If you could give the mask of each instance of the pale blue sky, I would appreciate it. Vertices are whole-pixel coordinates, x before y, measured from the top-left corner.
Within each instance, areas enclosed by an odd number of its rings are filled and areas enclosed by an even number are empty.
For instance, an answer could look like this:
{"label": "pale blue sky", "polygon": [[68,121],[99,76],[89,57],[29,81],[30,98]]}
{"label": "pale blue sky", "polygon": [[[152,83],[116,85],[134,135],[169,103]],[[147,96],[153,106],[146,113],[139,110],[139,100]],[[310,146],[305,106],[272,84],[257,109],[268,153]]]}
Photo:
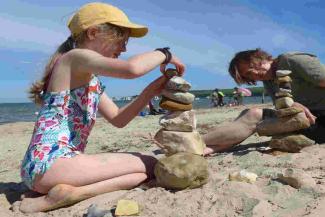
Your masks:
{"label": "pale blue sky", "polygon": [[[233,88],[235,84],[227,72],[229,61],[237,51],[261,47],[275,56],[286,51],[302,51],[315,53],[325,64],[325,2],[320,0],[196,0],[112,0],[103,2],[110,3],[122,9],[129,17],[131,21],[149,26],[149,33],[146,37],[139,39],[131,39],[128,45],[128,52],[120,58],[127,58],[131,55],[161,47],[170,46],[173,53],[180,57],[187,66],[185,79],[192,83],[192,89]],[[72,1],[60,0],[51,1],[45,0],[1,0],[0,5],[0,75],[0,102],[28,102],[26,91],[31,83],[40,77],[44,66],[48,58],[55,50],[69,35],[66,23],[71,14],[82,5],[90,1],[76,0]],[[161,74],[158,69],[141,78],[132,80],[104,78],[103,81],[107,87],[106,91],[109,96],[122,96],[138,94],[150,81]]]}

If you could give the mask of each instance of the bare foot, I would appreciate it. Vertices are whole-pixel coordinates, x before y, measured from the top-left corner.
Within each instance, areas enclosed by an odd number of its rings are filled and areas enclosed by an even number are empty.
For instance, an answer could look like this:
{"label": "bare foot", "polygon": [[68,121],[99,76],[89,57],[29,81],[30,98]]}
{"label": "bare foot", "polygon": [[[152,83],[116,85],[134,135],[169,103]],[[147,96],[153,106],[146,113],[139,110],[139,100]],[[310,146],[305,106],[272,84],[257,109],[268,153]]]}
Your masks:
{"label": "bare foot", "polygon": [[213,154],[218,153],[216,152],[221,152],[225,151],[231,147],[233,146],[228,147],[230,146],[223,146],[219,145],[217,146],[208,146],[204,149],[203,154],[203,156],[207,156],[207,157],[212,155]]}
{"label": "bare foot", "polygon": [[58,184],[49,191],[48,194],[40,197],[34,198],[24,198],[21,203],[20,206],[20,211],[26,213],[39,212],[43,211],[47,211],[66,206],[71,205],[84,199],[77,195],[76,187],[74,187],[70,185],[62,184]]}

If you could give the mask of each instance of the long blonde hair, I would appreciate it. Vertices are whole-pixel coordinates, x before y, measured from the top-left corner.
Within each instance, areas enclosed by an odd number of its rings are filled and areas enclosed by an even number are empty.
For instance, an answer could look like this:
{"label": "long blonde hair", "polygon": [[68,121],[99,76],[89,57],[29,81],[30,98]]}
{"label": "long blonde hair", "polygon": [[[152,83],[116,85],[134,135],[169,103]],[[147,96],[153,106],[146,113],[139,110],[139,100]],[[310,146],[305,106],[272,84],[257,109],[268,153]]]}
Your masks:
{"label": "long blonde hair", "polygon": [[[35,103],[41,105],[43,102],[42,93],[46,92],[47,87],[53,68],[55,64],[62,55],[75,48],[79,47],[83,44],[87,37],[87,29],[81,33],[75,38],[72,38],[72,36],[68,37],[67,40],[62,43],[51,57],[45,67],[42,79],[34,82],[31,86],[28,91],[30,99]],[[106,23],[97,25],[97,26],[101,32],[105,33],[106,37],[112,40],[119,40],[125,37],[129,33],[129,29]]]}

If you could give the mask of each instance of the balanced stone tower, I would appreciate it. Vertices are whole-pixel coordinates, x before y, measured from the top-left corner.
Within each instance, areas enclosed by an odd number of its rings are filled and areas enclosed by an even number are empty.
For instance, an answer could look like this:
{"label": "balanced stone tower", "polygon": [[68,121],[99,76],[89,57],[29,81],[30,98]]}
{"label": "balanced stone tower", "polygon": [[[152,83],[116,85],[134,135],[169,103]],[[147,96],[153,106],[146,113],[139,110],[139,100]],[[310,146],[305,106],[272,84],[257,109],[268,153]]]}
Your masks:
{"label": "balanced stone tower", "polygon": [[272,136],[270,143],[270,147],[276,149],[288,152],[299,152],[302,148],[313,145],[315,142],[311,140],[303,135],[298,133],[297,131],[310,127],[310,124],[302,108],[293,107],[294,101],[291,94],[291,84],[292,80],[290,76],[291,71],[287,70],[277,70],[276,73],[275,83],[277,84],[277,91],[275,94],[276,99],[275,102],[276,114],[276,118],[267,119],[258,124],[257,129],[258,134],[262,136]]}
{"label": "balanced stone tower", "polygon": [[200,135],[196,130],[196,119],[194,110],[192,110],[192,103],[194,100],[195,96],[188,92],[191,87],[191,85],[181,77],[173,75],[178,74],[174,69],[169,69],[165,71],[171,78],[167,83],[164,90],[162,92],[162,98],[160,102],[160,107],[169,111],[168,113],[160,118],[159,123],[162,127],[155,135],[155,139],[156,143],[162,150],[167,157],[160,159],[155,167],[155,173],[158,184],[165,188],[174,189],[181,189],[198,187],[206,183],[208,178],[207,161],[202,157],[203,151],[206,146]]}

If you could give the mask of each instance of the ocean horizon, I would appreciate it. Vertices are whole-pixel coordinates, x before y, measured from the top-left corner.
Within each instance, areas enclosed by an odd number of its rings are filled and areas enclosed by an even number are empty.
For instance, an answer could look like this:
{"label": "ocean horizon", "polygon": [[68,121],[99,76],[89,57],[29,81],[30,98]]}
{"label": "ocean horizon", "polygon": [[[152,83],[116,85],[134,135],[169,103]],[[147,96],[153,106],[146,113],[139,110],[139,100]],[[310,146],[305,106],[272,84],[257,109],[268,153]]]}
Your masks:
{"label": "ocean horizon", "polygon": [[[35,122],[38,112],[40,108],[31,102],[25,102],[23,103],[0,103],[0,124],[10,123],[15,122]],[[213,106],[210,99],[204,98],[196,98],[193,104],[193,109],[197,109],[212,108]],[[252,96],[250,97],[244,97],[243,104],[262,104],[262,96]],[[122,107],[130,102],[129,100],[125,101],[120,100],[118,101],[114,101],[118,107]],[[225,103],[228,104],[232,102],[232,97],[225,97],[224,100]],[[273,102],[269,96],[266,96],[264,102],[264,103],[268,103]],[[159,100],[154,100],[154,104],[156,108],[158,108]],[[100,113],[99,116],[100,118]]]}

